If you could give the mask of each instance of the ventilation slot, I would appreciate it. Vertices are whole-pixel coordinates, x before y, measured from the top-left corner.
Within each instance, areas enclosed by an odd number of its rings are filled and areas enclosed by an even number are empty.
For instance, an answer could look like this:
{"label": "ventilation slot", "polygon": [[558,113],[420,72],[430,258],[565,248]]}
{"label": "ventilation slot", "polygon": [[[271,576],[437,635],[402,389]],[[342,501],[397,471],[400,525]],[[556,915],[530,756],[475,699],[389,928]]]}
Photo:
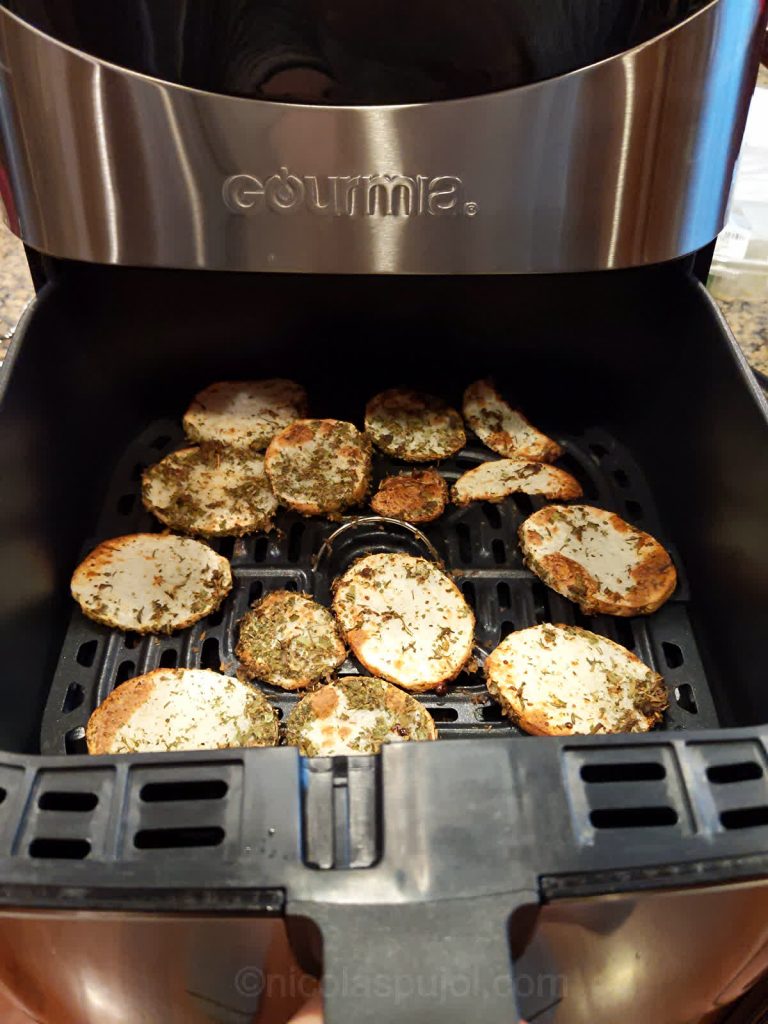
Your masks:
{"label": "ventilation slot", "polygon": [[697,714],[698,708],[693,690],[690,684],[685,683],[675,688],[674,692],[676,703],[685,711],[691,714]]}
{"label": "ventilation slot", "polygon": [[497,596],[498,606],[500,611],[507,611],[511,606],[511,595],[508,583],[502,581],[497,584]]}
{"label": "ventilation slot", "polygon": [[624,618],[616,618],[614,624],[618,643],[630,650],[635,650],[635,638],[631,622]]}
{"label": "ventilation slot", "polygon": [[666,771],[664,765],[656,762],[620,762],[616,763],[586,764],[581,767],[581,778],[588,783],[602,783],[635,782],[661,780],[666,777]]}
{"label": "ventilation slot", "polygon": [[219,640],[215,637],[208,637],[203,643],[200,660],[201,667],[207,669],[211,669],[218,672],[221,668],[221,664],[219,650]]}
{"label": "ventilation slot", "polygon": [[69,754],[78,754],[87,753],[87,746],[85,736],[85,729],[82,727],[78,727],[65,732],[65,751]]}
{"label": "ventilation slot", "polygon": [[462,592],[468,604],[474,609],[475,607],[476,596],[474,583],[470,581],[467,581],[462,584]]}
{"label": "ventilation slot", "polygon": [[80,860],[86,858],[90,852],[90,843],[86,840],[55,838],[37,838],[30,843],[29,854],[32,858],[49,859],[61,859]]}
{"label": "ventilation slot", "polygon": [[207,780],[157,783],[149,783],[143,786],[140,792],[140,799],[149,803],[171,802],[196,800],[220,800],[228,793],[228,785],[225,781],[216,779]]}
{"label": "ventilation slot", "polygon": [[675,643],[664,641],[662,644],[662,649],[665,661],[667,666],[672,669],[680,667],[684,662],[683,654],[681,648]]}
{"label": "ventilation slot", "polygon": [[268,539],[265,537],[258,537],[254,543],[253,556],[254,563],[262,563],[266,560],[268,548]]}
{"label": "ventilation slot", "polygon": [[93,793],[58,791],[49,791],[44,793],[39,797],[38,806],[41,810],[68,812],[77,812],[81,813],[91,811],[98,805],[98,796]]}
{"label": "ventilation slot", "polygon": [[661,827],[674,826],[678,821],[678,814],[672,807],[630,807],[593,810],[590,814],[590,821],[595,829],[615,829]]}
{"label": "ventilation slot", "polygon": [[763,771],[760,765],[755,762],[744,762],[728,764],[714,765],[707,768],[707,777],[710,782],[719,785],[731,784],[760,779],[763,775]]}
{"label": "ventilation slot", "polygon": [[594,443],[589,445],[589,449],[598,461],[605,457],[608,453],[608,449],[603,445],[598,443]]}
{"label": "ventilation slot", "polygon": [[495,564],[500,565],[504,564],[506,560],[506,554],[504,542],[500,539],[493,539],[492,546],[492,551]]}
{"label": "ventilation slot", "polygon": [[261,598],[263,591],[263,585],[262,581],[258,580],[253,582],[252,581],[249,591],[249,604]]}
{"label": "ventilation slot", "polygon": [[84,698],[84,691],[81,685],[73,682],[69,684],[62,705],[62,713],[68,714],[75,710],[82,705]]}
{"label": "ventilation slot", "polygon": [[159,662],[159,666],[163,668],[173,668],[177,667],[178,661],[178,652],[173,648],[166,648],[162,653]]}
{"label": "ventilation slot", "polygon": [[292,525],[289,532],[287,556],[289,562],[294,563],[298,562],[301,554],[301,544],[305,531],[305,524],[299,520]]}
{"label": "ventilation slot", "polygon": [[0,787],[0,804],[2,804],[6,798],[7,796],[7,792],[4,788]]}
{"label": "ventilation slot", "polygon": [[136,649],[140,644],[142,640],[142,636],[138,633],[134,632],[128,632],[124,634],[123,644],[125,648],[131,650]]}
{"label": "ventilation slot", "polygon": [[488,723],[500,722],[504,722],[504,716],[501,707],[496,703],[476,708],[476,716],[480,721]]}
{"label": "ventilation slot", "polygon": [[466,564],[470,564],[472,560],[472,551],[469,527],[464,523],[459,523],[456,528],[456,532],[458,540],[459,553],[459,557],[462,563]]}
{"label": "ventilation slot", "polygon": [[450,707],[435,707],[427,709],[435,722],[442,723],[455,722],[458,718],[458,712],[456,708]]}
{"label": "ventilation slot", "polygon": [[533,501],[530,495],[520,493],[513,496],[513,500],[520,513],[527,517],[534,511]]}
{"label": "ventilation slot", "polygon": [[117,509],[119,514],[122,516],[129,516],[133,510],[136,496],[133,494],[124,494],[118,501]]}
{"label": "ventilation slot", "polygon": [[548,599],[546,587],[539,579],[533,579],[531,586],[531,590],[534,606],[534,615],[536,623],[540,624],[548,620]]}
{"label": "ventilation slot", "polygon": [[224,830],[219,827],[179,827],[181,828],[147,829],[137,832],[134,837],[134,846],[138,849],[151,850],[181,848],[215,847],[221,844],[225,836]]}
{"label": "ventilation slot", "polygon": [[637,519],[641,519],[643,515],[643,510],[641,505],[637,501],[631,500],[627,500],[625,503],[626,513],[632,518]]}
{"label": "ventilation slot", "polygon": [[624,488],[628,488],[630,484],[627,474],[621,469],[616,469],[613,473],[613,478],[620,487]]}
{"label": "ventilation slot", "polygon": [[90,640],[80,645],[76,656],[76,660],[82,667],[91,667],[94,662],[97,649],[97,640]]}
{"label": "ventilation slot", "polygon": [[218,550],[221,555],[231,561],[234,553],[235,538],[231,537],[227,537],[220,540],[219,543]]}
{"label": "ventilation slot", "polygon": [[490,526],[494,529],[501,529],[501,515],[498,505],[490,502],[484,502],[482,506],[483,511]]}
{"label": "ventilation slot", "polygon": [[284,589],[289,592],[298,592],[298,583],[294,580],[287,580],[284,585]]}
{"label": "ventilation slot", "polygon": [[117,687],[135,675],[135,662],[131,660],[124,660],[119,666],[115,678],[115,686]]}
{"label": "ventilation slot", "polygon": [[768,826],[768,806],[755,807],[729,810],[721,813],[720,820],[723,827],[730,830],[753,828]]}
{"label": "ventilation slot", "polygon": [[515,631],[515,626],[514,622],[506,620],[501,622],[500,627],[500,636],[502,640]]}
{"label": "ventilation slot", "polygon": [[207,627],[216,627],[222,623],[224,615],[224,609],[223,605],[207,617],[206,622]]}

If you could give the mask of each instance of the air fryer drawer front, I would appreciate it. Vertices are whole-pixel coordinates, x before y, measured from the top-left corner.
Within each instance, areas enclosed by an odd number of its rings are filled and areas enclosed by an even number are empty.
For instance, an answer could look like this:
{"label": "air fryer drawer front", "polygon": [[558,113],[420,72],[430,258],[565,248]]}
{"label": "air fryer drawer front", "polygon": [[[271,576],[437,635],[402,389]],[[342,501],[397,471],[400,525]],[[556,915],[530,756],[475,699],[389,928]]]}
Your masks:
{"label": "air fryer drawer front", "polygon": [[678,25],[624,53],[528,86],[443,102],[369,107],[300,106],[203,92],[138,74],[63,45],[2,8],[0,12],[0,66],[6,114],[2,123],[8,223],[32,248],[58,257],[121,265],[326,273],[542,273],[636,266],[669,260],[707,245],[720,231],[756,64],[755,39],[764,17],[761,0],[713,0]]}

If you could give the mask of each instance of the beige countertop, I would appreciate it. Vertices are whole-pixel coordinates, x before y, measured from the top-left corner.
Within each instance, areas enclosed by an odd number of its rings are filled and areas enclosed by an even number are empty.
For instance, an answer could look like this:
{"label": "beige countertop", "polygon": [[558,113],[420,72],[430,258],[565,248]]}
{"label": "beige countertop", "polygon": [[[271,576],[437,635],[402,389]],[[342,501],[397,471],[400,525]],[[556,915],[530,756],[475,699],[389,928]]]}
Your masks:
{"label": "beige countertop", "polygon": [[[16,238],[0,224],[0,339],[13,328],[33,293],[30,277],[22,247]],[[755,302],[739,300],[730,300],[719,303],[736,337],[750,362],[756,368],[768,376],[768,301]],[[6,344],[0,340],[0,359],[5,356]]]}

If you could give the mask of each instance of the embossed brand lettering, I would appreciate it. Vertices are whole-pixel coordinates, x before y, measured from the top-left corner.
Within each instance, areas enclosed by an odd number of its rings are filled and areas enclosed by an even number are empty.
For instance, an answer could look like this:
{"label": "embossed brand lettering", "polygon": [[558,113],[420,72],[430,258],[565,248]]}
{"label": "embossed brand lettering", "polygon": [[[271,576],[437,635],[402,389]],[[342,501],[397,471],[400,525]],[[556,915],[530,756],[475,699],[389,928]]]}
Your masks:
{"label": "embossed brand lettering", "polygon": [[462,179],[456,176],[439,176],[388,174],[337,176],[295,175],[283,166],[279,173],[263,178],[248,174],[238,174],[228,177],[223,184],[222,195],[228,208],[238,214],[269,212],[287,214],[305,210],[320,216],[363,216],[474,216],[479,208],[475,202],[465,200]]}

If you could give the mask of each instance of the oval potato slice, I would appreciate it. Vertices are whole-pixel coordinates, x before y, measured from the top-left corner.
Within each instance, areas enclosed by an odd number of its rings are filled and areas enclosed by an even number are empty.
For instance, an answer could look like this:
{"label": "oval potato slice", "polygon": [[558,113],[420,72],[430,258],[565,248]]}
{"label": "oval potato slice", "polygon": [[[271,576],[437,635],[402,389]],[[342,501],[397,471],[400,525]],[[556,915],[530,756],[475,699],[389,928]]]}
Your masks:
{"label": "oval potato slice", "polygon": [[378,491],[371,500],[371,508],[380,515],[403,520],[412,523],[420,523],[434,521],[443,514],[448,497],[448,487],[442,476],[435,469],[415,470],[394,476],[388,476],[381,481]]}
{"label": "oval potato slice", "polygon": [[265,472],[263,456],[247,450],[206,445],[174,452],[146,470],[142,478],[142,500],[145,507],[167,526],[186,533],[212,537],[225,536],[241,536],[247,533],[270,530],[278,505]]}
{"label": "oval potato slice", "polygon": [[184,432],[190,440],[200,442],[216,442],[232,446],[263,450],[275,434],[307,413],[307,400],[305,391],[299,384],[287,379],[267,379],[254,381],[231,381],[214,383],[197,394],[183,418]]}
{"label": "oval potato slice", "polygon": [[346,658],[346,649],[330,611],[306,595],[282,590],[271,592],[254,604],[241,621],[236,656],[250,676],[287,690],[303,688],[329,677]]}
{"label": "oval potato slice", "polygon": [[348,643],[355,655],[368,671],[414,692],[429,690],[456,677],[471,657],[474,637],[474,615],[452,579],[432,563],[423,558],[400,553],[378,553],[361,558],[336,581],[333,608]]}
{"label": "oval potato slice", "polygon": [[521,412],[511,407],[496,390],[490,380],[480,380],[469,386],[463,395],[463,415],[470,428],[490,449],[505,457],[518,457],[536,461],[551,462],[564,452],[561,446],[534,427]]}
{"label": "oval potato slice", "polygon": [[383,743],[437,739],[437,730],[429,713],[415,698],[387,682],[372,677],[348,677],[333,682],[310,693],[294,707],[286,722],[286,743],[299,747],[300,753],[306,756],[328,756],[378,753]]}
{"label": "oval potato slice", "polygon": [[370,441],[349,422],[330,419],[308,419],[297,421],[278,434],[270,443],[266,453],[265,466],[274,492],[280,502],[306,515],[337,513],[362,501],[367,493],[371,471]]}
{"label": "oval potato slice", "polygon": [[438,397],[408,389],[389,389],[374,396],[367,404],[365,414],[365,429],[378,449],[393,457],[410,462],[422,462],[445,458],[459,451],[466,443],[466,433],[459,413]]}
{"label": "oval potato slice", "polygon": [[657,610],[675,591],[677,576],[669,554],[656,539],[626,522],[616,514],[586,505],[553,505],[540,509],[523,522],[519,529],[519,536],[526,563],[549,587],[575,603],[588,615],[602,613],[620,616],[649,614]]}
{"label": "oval potato slice", "polygon": [[113,628],[141,633],[168,633],[191,625],[218,608],[233,584],[229,562],[201,541],[175,535],[142,533],[129,535],[108,540],[97,546],[78,566],[72,577],[71,592],[86,616]]}
{"label": "oval potato slice", "polygon": [[497,502],[514,493],[523,493],[531,495],[541,495],[550,499],[568,499],[582,496],[582,488],[575,478],[562,469],[539,462],[517,458],[510,458],[485,462],[466,472],[456,481],[451,492],[452,502],[461,507],[475,501],[482,500]]}
{"label": "oval potato slice", "polygon": [[524,731],[538,735],[574,735],[647,731],[659,722],[668,703],[667,692],[662,679],[631,652],[611,640],[575,626],[543,624],[510,633],[486,660],[485,671],[488,690],[499,702],[504,710]]}
{"label": "oval potato slice", "polygon": [[236,679],[206,669],[180,669],[160,668],[124,682],[91,714],[86,730],[87,751],[92,754],[110,754],[271,746],[278,742],[278,721],[275,711],[259,690]]}

